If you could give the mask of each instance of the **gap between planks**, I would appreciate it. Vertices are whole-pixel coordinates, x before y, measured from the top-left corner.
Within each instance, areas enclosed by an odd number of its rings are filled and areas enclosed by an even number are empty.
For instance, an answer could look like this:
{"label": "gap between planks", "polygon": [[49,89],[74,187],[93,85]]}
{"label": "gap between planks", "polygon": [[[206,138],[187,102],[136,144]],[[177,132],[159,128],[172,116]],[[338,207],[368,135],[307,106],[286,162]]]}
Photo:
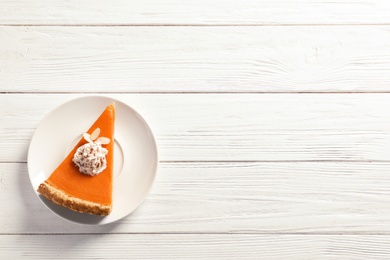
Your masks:
{"label": "gap between planks", "polygon": [[341,23],[325,24],[327,23],[319,24],[301,24],[281,23],[269,24],[263,23],[255,24],[257,23],[239,24],[229,24],[231,23],[223,24],[224,23],[218,24],[219,23],[211,24],[194,23],[192,24],[172,24],[168,23],[164,24],[154,23],[138,24],[134,23],[124,24],[32,24],[8,24],[0,24],[0,26],[7,27],[7,26],[12,27],[313,27],[332,26],[336,27],[343,26],[390,26],[390,23],[374,23],[370,24],[364,23]]}
{"label": "gap between planks", "polygon": [[[195,163],[202,164],[223,163],[227,164],[242,163],[390,163],[390,160],[281,160],[277,161],[273,160],[207,160],[209,161],[201,160],[161,160],[158,164],[175,164],[175,163],[179,164],[188,163],[188,164]],[[29,163],[26,161],[0,161],[0,164],[16,164],[20,163],[23,164]]]}
{"label": "gap between planks", "polygon": [[333,232],[328,232],[116,232],[82,233],[20,233],[0,233],[0,236],[21,236],[19,235],[28,236],[69,236],[80,235],[84,236],[97,235],[104,235],[108,234],[113,235],[217,235],[242,236],[240,235],[253,236],[265,235],[272,236],[290,236],[294,235],[301,236],[361,236],[390,236],[390,232]]}
{"label": "gap between planks", "polygon": [[372,91],[368,92],[364,91],[358,91],[350,92],[346,91],[338,92],[313,92],[307,91],[285,92],[277,92],[255,91],[231,91],[227,92],[209,91],[211,92],[203,91],[196,92],[192,91],[147,91],[143,92],[139,91],[119,92],[71,92],[63,92],[65,91],[57,92],[52,91],[30,92],[9,92],[11,91],[1,92],[0,90],[0,95],[13,95],[17,94],[20,95],[31,95],[35,94],[46,95],[65,95],[80,95],[84,94],[97,95],[103,95],[108,94],[112,95],[121,94],[146,94],[144,95],[153,94],[159,95],[164,94],[168,95],[175,94],[181,94],[186,95],[190,94],[203,95],[219,94],[224,95],[233,95],[240,94],[245,95],[249,94],[254,95],[264,95],[268,94],[277,95],[289,95],[294,94],[301,95],[319,95],[342,94],[358,95],[367,94],[390,94],[390,91]]}

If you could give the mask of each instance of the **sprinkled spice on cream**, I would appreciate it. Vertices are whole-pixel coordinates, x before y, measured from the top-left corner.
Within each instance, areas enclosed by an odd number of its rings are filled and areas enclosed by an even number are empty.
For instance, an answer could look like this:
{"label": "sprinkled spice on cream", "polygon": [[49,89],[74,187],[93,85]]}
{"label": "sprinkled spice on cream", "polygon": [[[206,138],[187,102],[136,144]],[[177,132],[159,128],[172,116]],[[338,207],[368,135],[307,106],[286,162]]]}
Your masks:
{"label": "sprinkled spice on cream", "polygon": [[100,128],[96,128],[90,136],[87,132],[84,135],[84,139],[89,142],[79,147],[73,157],[73,161],[79,168],[80,172],[88,175],[95,176],[102,172],[106,169],[107,165],[106,156],[109,151],[101,146],[110,143],[110,139],[105,137],[98,137],[100,133]]}

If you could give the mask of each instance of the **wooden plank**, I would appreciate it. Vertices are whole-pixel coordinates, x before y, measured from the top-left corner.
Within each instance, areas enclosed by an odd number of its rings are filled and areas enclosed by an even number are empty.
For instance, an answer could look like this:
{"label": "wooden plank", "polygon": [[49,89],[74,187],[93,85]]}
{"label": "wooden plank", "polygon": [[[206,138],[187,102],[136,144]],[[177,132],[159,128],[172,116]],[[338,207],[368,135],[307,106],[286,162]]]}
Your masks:
{"label": "wooden plank", "polygon": [[284,24],[367,24],[390,23],[390,4],[387,0],[354,1],[337,1],[315,0],[310,1],[294,0],[289,1],[277,0],[273,1],[259,0],[249,0],[244,2],[237,0],[215,0],[209,1],[205,0],[189,1],[170,0],[160,1],[130,1],[120,0],[113,3],[100,0],[78,1],[74,0],[66,1],[56,0],[44,4],[38,1],[19,0],[15,1],[6,1],[2,0],[0,11],[0,24],[65,24],[69,25],[88,24],[98,24],[121,25],[125,24],[140,25],[163,25],[167,24],[180,25],[200,24],[205,25],[238,24],[242,25],[251,24],[265,25]]}
{"label": "wooden plank", "polygon": [[69,259],[89,259],[93,258],[106,259],[130,259],[245,259],[256,259],[260,258],[273,259],[386,259],[390,257],[390,253],[388,249],[390,245],[390,236],[371,236],[308,235],[284,235],[214,234],[195,235],[191,234],[180,234],[173,235],[149,234],[127,235],[107,234],[105,235],[77,235],[55,236],[48,235],[30,236],[26,235],[0,236],[0,243],[2,247],[0,254],[1,259],[20,258],[26,257],[30,259],[51,259],[59,257]]}
{"label": "wooden plank", "polygon": [[116,223],[103,226],[80,226],[61,219],[49,211],[36,196],[29,181],[26,164],[22,163],[0,163],[0,206],[6,210],[0,211],[0,234],[73,233],[241,233],[285,233],[317,234],[321,233],[334,234],[390,234],[390,175],[390,163],[338,162],[296,163],[292,162],[278,163],[161,163],[157,178],[151,194],[141,207],[132,214]]}
{"label": "wooden plank", "polygon": [[390,26],[331,26],[313,27],[307,26],[289,27],[283,26],[267,27],[127,27],[0,27],[0,92],[172,92],[390,92]]}
{"label": "wooden plank", "polygon": [[[390,109],[390,94],[355,94],[351,95],[341,94],[238,94],[123,94],[109,96],[119,99],[136,109],[150,125],[157,139],[161,161],[266,161],[331,160],[389,160],[388,152],[390,148],[390,118],[387,113]],[[82,95],[42,94],[1,94],[0,99],[0,107],[2,122],[0,126],[0,162],[25,162],[29,143],[35,129],[42,118],[50,111],[63,102]]]}

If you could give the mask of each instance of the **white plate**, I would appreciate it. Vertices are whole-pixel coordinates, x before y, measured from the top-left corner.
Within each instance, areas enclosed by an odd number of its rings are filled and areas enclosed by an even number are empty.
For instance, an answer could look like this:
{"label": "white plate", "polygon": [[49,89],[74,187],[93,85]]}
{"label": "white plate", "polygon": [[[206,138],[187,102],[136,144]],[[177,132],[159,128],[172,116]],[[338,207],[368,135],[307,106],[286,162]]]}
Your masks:
{"label": "white plate", "polygon": [[[43,203],[53,212],[59,216],[70,221],[82,224],[99,225],[110,223],[118,220],[126,216],[136,209],[146,198],[154,181],[158,164],[157,146],[153,134],[146,122],[134,109],[119,101],[111,98],[99,96],[89,96],[72,100],[56,108],[43,119],[37,128],[32,138],[28,153],[28,168],[30,180],[34,190]],[[113,206],[111,214],[105,217],[78,213],[53,203],[41,195],[36,191],[40,183],[47,179],[55,169],[78,142],[82,135],[93,123],[108,105],[115,101],[116,113],[115,130],[114,161]]]}

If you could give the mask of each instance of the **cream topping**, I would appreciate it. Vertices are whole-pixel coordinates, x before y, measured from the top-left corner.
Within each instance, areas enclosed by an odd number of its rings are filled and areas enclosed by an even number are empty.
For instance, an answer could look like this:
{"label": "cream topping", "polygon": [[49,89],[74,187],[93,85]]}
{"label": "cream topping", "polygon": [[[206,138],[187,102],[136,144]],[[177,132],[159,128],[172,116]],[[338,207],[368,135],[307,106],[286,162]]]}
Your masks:
{"label": "cream topping", "polygon": [[98,137],[100,133],[100,128],[96,128],[90,136],[87,132],[83,135],[84,139],[89,142],[79,147],[73,157],[73,162],[78,166],[81,173],[87,174],[93,176],[97,175],[105,170],[107,166],[106,156],[109,151],[101,146],[110,143],[110,139],[105,137]]}

